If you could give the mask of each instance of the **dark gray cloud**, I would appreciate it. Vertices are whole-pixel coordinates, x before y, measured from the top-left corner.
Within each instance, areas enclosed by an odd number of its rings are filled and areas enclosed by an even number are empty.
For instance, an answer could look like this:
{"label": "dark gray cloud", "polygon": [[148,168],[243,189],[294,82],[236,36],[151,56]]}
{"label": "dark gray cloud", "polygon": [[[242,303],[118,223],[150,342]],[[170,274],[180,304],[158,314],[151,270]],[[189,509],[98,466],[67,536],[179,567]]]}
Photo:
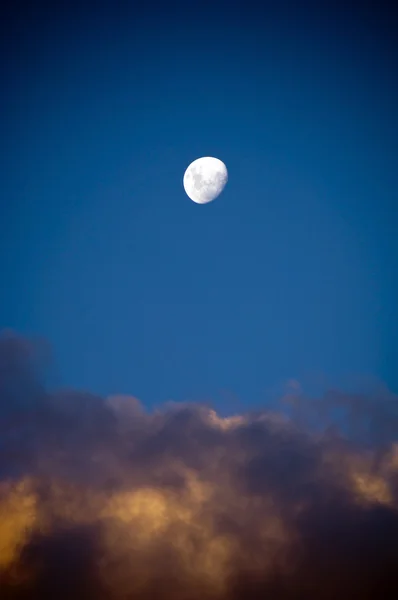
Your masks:
{"label": "dark gray cloud", "polygon": [[398,440],[397,399],[385,389],[354,395],[333,391],[316,401],[306,399],[299,389],[284,399],[284,412],[260,412],[221,419],[211,408],[197,404],[169,404],[149,415],[134,397],[102,398],[71,390],[53,392],[46,389],[36,344],[10,334],[0,338],[0,586],[2,599],[145,599],[207,600],[274,598],[284,600],[352,598],[398,598]]}

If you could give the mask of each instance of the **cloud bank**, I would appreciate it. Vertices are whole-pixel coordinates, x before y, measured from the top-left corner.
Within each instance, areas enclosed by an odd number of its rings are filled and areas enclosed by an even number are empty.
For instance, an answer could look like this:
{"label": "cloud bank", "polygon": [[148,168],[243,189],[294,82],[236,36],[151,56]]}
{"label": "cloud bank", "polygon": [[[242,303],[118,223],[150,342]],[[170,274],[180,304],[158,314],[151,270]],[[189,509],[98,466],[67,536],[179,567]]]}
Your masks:
{"label": "cloud bank", "polygon": [[398,598],[398,399],[383,388],[369,394],[349,395],[332,391],[316,402],[307,400],[296,385],[282,400],[283,412],[260,411],[221,419],[213,409],[196,404],[170,404],[148,414],[134,397],[114,397],[105,399],[74,391],[48,391],[40,376],[37,350],[34,343],[11,334],[0,337],[0,587],[2,600],[35,598],[50,599],[159,600],[165,598],[178,600],[325,599],[393,599]]}

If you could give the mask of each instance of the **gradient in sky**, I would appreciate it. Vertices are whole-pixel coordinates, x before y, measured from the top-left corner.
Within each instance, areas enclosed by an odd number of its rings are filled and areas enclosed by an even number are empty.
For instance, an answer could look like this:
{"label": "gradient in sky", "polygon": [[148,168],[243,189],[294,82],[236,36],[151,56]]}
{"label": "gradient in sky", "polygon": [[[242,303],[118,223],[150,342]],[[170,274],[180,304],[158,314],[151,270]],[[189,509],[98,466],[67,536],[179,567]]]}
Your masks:
{"label": "gradient in sky", "polygon": [[[396,299],[398,256],[396,178],[397,140],[396,21],[393,13],[365,2],[357,6],[324,2],[174,4],[139,6],[135,3],[13,3],[0,14],[1,73],[0,326],[16,332],[0,332],[0,595],[3,600],[254,600],[268,598],[283,600],[396,600],[398,593],[398,410]],[[205,155],[220,157],[229,169],[229,185],[216,201],[202,207],[188,200],[181,182],[188,163]],[[48,346],[53,348],[57,372],[45,379]]]}
{"label": "gradient in sky", "polygon": [[[132,393],[149,406],[167,400],[212,399],[228,410],[232,396],[247,405],[263,402],[286,380],[294,379],[310,386],[345,382],[356,374],[382,379],[391,389],[398,389],[395,363],[397,332],[395,315],[398,244],[396,194],[398,104],[394,15],[367,3],[353,4],[279,2],[151,5],[101,3],[60,8],[57,3],[13,5],[2,11],[1,121],[0,324],[24,334],[44,336],[53,346],[58,370],[57,383],[100,393]],[[206,207],[193,204],[184,193],[181,178],[190,161],[205,155],[220,157],[228,167],[230,181],[221,197]]]}

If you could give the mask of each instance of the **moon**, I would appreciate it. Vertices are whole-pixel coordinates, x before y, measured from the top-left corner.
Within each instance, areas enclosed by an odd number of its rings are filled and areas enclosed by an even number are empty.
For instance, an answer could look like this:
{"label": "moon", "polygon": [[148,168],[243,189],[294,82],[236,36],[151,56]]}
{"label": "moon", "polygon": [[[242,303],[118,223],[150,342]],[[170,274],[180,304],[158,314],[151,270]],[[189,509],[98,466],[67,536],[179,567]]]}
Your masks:
{"label": "moon", "polygon": [[223,190],[228,180],[228,173],[225,164],[219,159],[212,157],[203,157],[197,159],[190,164],[186,170],[183,179],[183,185],[186,193],[191,200],[199,204],[205,204],[210,202],[219,196]]}

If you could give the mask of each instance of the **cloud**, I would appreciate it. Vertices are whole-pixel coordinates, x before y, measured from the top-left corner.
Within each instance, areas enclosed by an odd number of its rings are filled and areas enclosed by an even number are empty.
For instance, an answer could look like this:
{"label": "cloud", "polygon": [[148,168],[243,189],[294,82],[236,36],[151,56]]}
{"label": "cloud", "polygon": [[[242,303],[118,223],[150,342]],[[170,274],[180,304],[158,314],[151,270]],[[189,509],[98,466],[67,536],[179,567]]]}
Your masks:
{"label": "cloud", "polygon": [[289,386],[288,395],[281,399],[281,412],[262,411],[222,418],[211,408],[197,404],[169,404],[149,414],[135,398],[115,396],[105,399],[75,391],[48,391],[42,381],[35,344],[8,333],[0,339],[0,586],[2,599],[104,599],[248,600],[262,598],[286,600],[352,598],[398,598],[398,439],[397,398],[384,389],[356,396],[333,391],[316,401],[305,398],[299,384]]}

